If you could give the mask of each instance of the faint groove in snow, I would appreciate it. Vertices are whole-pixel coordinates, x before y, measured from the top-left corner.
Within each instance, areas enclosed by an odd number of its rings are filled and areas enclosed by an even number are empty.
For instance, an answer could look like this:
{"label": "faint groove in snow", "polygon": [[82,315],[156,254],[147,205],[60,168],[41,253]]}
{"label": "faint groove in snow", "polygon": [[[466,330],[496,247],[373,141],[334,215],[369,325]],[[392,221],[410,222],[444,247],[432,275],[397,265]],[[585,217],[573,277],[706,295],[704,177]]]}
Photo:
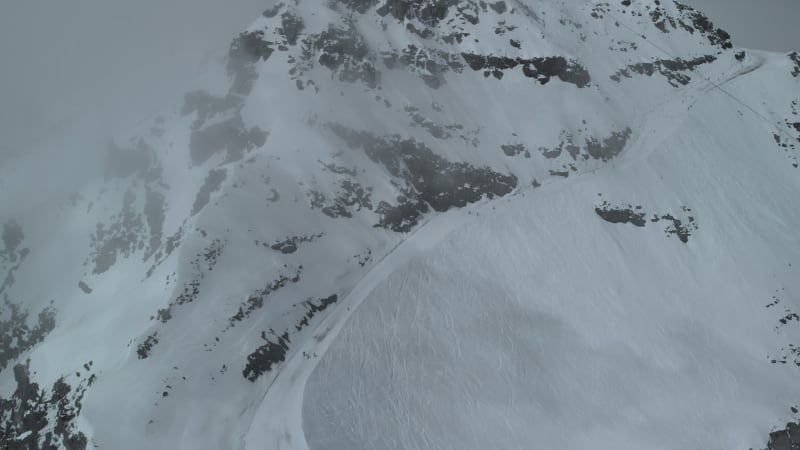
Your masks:
{"label": "faint groove in snow", "polygon": [[[460,210],[452,210],[446,213],[435,216],[414,231],[385,255],[353,288],[334,310],[317,324],[308,336],[315,336],[302,343],[280,369],[264,394],[243,439],[243,449],[275,448],[281,450],[308,450],[302,426],[302,407],[306,381],[313,372],[318,362],[349,318],[374,289],[398,268],[405,264],[422,250],[430,249],[442,241],[444,237],[467,221],[470,217]],[[318,354],[318,358],[306,359],[302,357],[303,353]]]}

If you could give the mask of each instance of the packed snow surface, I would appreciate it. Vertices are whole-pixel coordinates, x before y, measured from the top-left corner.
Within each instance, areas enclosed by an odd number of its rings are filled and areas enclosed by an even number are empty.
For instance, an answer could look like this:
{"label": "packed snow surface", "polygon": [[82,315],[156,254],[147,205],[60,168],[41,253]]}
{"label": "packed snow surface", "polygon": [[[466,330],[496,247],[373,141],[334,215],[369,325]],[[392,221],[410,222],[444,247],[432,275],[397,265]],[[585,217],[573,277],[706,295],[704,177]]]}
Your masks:
{"label": "packed snow surface", "polygon": [[699,12],[669,0],[611,2],[339,0],[326,2],[276,2],[232,42],[225,65],[210,71],[171,108],[108,145],[103,175],[75,180],[66,173],[47,181],[31,175],[82,166],[45,145],[0,171],[0,444],[11,449],[481,449],[786,449],[800,437],[787,423],[800,420],[800,273],[800,57],[734,48],[728,35]]}

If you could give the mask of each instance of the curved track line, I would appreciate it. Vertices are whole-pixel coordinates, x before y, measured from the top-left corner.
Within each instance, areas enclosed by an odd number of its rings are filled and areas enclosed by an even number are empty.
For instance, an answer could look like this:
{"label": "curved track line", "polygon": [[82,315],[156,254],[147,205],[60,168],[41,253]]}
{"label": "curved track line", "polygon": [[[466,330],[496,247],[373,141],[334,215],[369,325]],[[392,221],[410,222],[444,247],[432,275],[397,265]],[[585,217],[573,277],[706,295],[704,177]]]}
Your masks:
{"label": "curved track line", "polygon": [[[452,210],[432,218],[418,228],[407,238],[392,249],[374,266],[367,272],[344,299],[314,327],[307,340],[294,349],[293,355],[280,370],[256,409],[252,422],[244,439],[244,449],[249,450],[270,448],[280,450],[308,450],[302,425],[302,408],[306,381],[343,326],[358,307],[376,287],[397,269],[408,262],[422,251],[432,248],[451,232],[465,223],[470,218],[464,210]],[[310,359],[303,358],[303,353],[320,355]]]}
{"label": "curved track line", "polygon": [[[446,236],[469,220],[466,210],[483,205],[485,201],[471,207],[452,210],[434,217],[421,225],[404,240],[394,247],[366,273],[343,300],[313,328],[308,339],[297,347],[271,383],[256,409],[243,443],[244,450],[268,449],[287,450],[309,450],[302,424],[303,400],[306,382],[315,369],[318,363],[349,318],[374,289],[398,268],[405,264],[422,251],[432,248]],[[711,87],[696,85],[686,95],[678,96],[643,115],[637,136],[626,148],[645,147],[635,156],[622,163],[621,168],[646,158],[682,123],[682,113],[702,95],[720,85],[759,69],[765,62],[758,59],[754,64],[735,72]],[[654,119],[666,117],[672,118],[671,127],[663,127],[663,120],[659,120],[659,128],[646,127]],[[310,359],[303,357],[303,353],[319,355]],[[653,130],[653,135],[644,132]],[[658,117],[651,117],[659,112]]]}

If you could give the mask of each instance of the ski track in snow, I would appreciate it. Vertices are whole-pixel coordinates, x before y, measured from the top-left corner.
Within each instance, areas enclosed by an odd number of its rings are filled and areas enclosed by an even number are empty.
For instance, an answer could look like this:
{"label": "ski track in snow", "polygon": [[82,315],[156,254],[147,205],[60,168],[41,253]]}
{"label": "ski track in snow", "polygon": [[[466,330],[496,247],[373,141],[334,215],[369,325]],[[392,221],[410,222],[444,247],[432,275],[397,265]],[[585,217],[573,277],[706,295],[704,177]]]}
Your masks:
{"label": "ski track in snow", "polygon": [[[280,450],[308,450],[302,426],[302,406],[306,382],[324,353],[336,337],[339,331],[356,309],[383,280],[423,250],[431,249],[446,236],[467,221],[469,217],[463,210],[455,209],[433,217],[427,222],[422,224],[405,239],[383,257],[355,286],[340,304],[315,327],[307,340],[297,347],[293,355],[282,367],[268,388],[254,414],[251,424],[242,444],[244,449],[274,448]],[[316,356],[305,359],[304,354]]]}
{"label": "ski track in snow", "polygon": [[[693,83],[683,90],[683,95],[671,96],[666,103],[653,108],[642,115],[634,138],[628,145],[624,157],[617,161],[621,168],[625,168],[647,158],[654,152],[658,150],[660,144],[667,140],[681,125],[687,116],[686,111],[692,108],[701,96],[705,95],[736,79],[760,69],[766,62],[766,58],[760,55],[755,55],[754,62],[746,67],[739,69],[717,81],[713,81],[709,77],[697,72],[703,79]],[[616,170],[616,164],[612,163],[599,170]],[[580,175],[585,175],[593,172],[586,172]],[[633,148],[638,150],[632,153]]]}
{"label": "ski track in snow", "polygon": [[[321,359],[344,325],[355,311],[381,282],[423,250],[431,249],[446,236],[471,218],[465,211],[485,207],[487,200],[474,205],[440,214],[421,224],[405,239],[388,252],[356,285],[343,301],[313,329],[308,340],[299,345],[290,359],[283,365],[263,396],[254,414],[248,430],[242,442],[242,448],[249,450],[272,448],[279,450],[309,450],[302,424],[303,399],[307,381]],[[691,108],[698,99],[723,84],[759,69],[764,65],[765,59],[757,56],[754,63],[731,74],[714,83],[706,77],[683,90],[682,95],[672,96],[667,102],[646,112],[637,126],[639,132],[618,161],[596,171],[617,170],[616,163],[621,169],[646,159],[679,128],[686,117],[686,111]],[[527,188],[519,187],[507,197],[512,198]],[[595,173],[588,171],[577,175],[576,180]],[[310,359],[303,355],[313,355]]]}
{"label": "ski track in snow", "polygon": [[[719,81],[712,83],[707,87],[703,89],[706,92],[719,88],[723,85],[743,76],[753,72],[763,67],[766,62],[766,58],[760,55],[754,55],[754,61],[752,64],[737,71]],[[703,78],[709,81],[706,77]]]}
{"label": "ski track in snow", "polygon": [[[374,390],[385,389],[379,382],[408,378],[408,373],[364,359],[343,365],[339,347],[350,342],[370,344],[370,338],[347,336],[363,327],[378,338],[398,336],[391,320],[362,321],[390,287],[419,287],[400,275],[416,270],[418,260],[447,248],[446,243],[500,210],[524,207],[527,193],[542,206],[550,199],[582,220],[572,234],[597,232],[620,247],[641,230],[611,226],[596,218],[591,208],[596,194],[643,205],[650,212],[691,205],[703,226],[689,246],[666,241],[699,255],[731,236],[746,236],[739,245],[771,262],[779,245],[792,247],[799,217],[779,209],[798,192],[782,163],[755,152],[774,145],[761,120],[780,133],[797,78],[784,55],[707,44],[705,33],[655,30],[644,12],[650,0],[625,8],[627,27],[612,26],[611,5],[599,2],[576,5],[513,0],[482,5],[481,21],[468,10],[454,12],[441,30],[453,33],[426,39],[425,16],[399,20],[363,15],[329,5],[285,1],[263,15],[233,42],[280,46],[243,63],[231,84],[230,63],[243,55],[229,52],[227,72],[209,72],[193,93],[204,103],[188,113],[173,111],[119,139],[119,153],[150,161],[134,173],[88,184],[69,200],[27,192],[27,206],[14,201],[31,184],[23,174],[40,165],[36,157],[0,173],[1,201],[25,227],[26,242],[33,250],[26,271],[15,272],[17,300],[31,308],[59,303],[55,333],[29,352],[33,380],[46,389],[61,376],[78,384],[70,369],[88,361],[99,380],[83,400],[83,410],[66,423],[101,448],[128,448],[133,441],[150,448],[328,449],[319,439],[363,419],[353,395],[325,409],[317,387],[332,360],[339,371],[329,385],[345,393],[349,385],[365,390],[353,375],[368,362],[377,369]],[[485,167],[517,177],[517,186],[502,197],[417,216],[419,223],[403,235],[372,227],[381,209],[360,202],[399,201],[400,185],[416,191],[412,180],[387,178],[388,163],[342,139],[332,139],[326,123],[371,137],[389,152],[414,141],[445,166]],[[270,297],[269,307],[220,341],[217,325],[229,323],[240,299],[263,290],[263,272],[283,274],[303,261],[303,280]],[[291,330],[301,320],[285,354],[256,381],[227,369],[247,358],[259,330]],[[197,165],[194,144],[224,128],[248,130],[264,132],[266,143],[255,148],[221,147]],[[680,70],[681,86],[664,73],[632,73],[620,81],[608,76],[632,62],[705,56],[715,56],[714,62]],[[528,56],[573,58],[592,80],[585,88],[554,75],[530,77]],[[710,208],[705,196],[718,195],[717,183],[732,172],[744,181],[761,180],[764,188],[740,192],[741,201]],[[278,255],[268,243],[325,234],[316,246]],[[199,286],[203,286],[169,324],[151,317],[179,303],[181,288]],[[442,332],[456,337],[464,316],[440,300]],[[318,299],[336,293],[338,301],[312,317],[291,300]],[[226,247],[219,269],[203,267],[202,252],[212,239]],[[509,384],[511,411],[498,425],[510,429],[522,410],[515,409],[522,385]],[[104,275],[80,267],[106,253],[117,261]],[[787,417],[770,413],[757,416],[757,438]],[[378,43],[363,60],[347,52],[352,40]],[[130,234],[130,249],[118,249],[108,227]],[[509,359],[498,358],[489,370],[510,381]],[[18,441],[32,434],[18,413],[12,414]],[[458,289],[461,267],[442,278],[447,289]],[[9,369],[0,384],[9,398],[16,388]],[[560,190],[588,192],[589,198],[547,196]],[[445,435],[472,434],[477,449],[476,426],[465,425]],[[711,272],[714,282],[738,283],[736,275]],[[214,172],[227,174],[221,185],[210,189],[207,181]],[[430,436],[420,432],[418,448],[437,448]],[[466,365],[464,392],[479,381]],[[587,256],[571,247],[563,265]],[[496,60],[509,67],[481,73],[469,61],[491,70]],[[402,427],[416,432],[409,421],[417,411],[409,407]],[[517,240],[540,252],[548,242]],[[558,221],[542,221],[539,230],[559,230]],[[119,208],[130,191],[137,199],[132,207]],[[500,235],[490,228],[469,243]],[[50,431],[58,414],[55,403],[49,407]],[[149,238],[152,254],[136,262]],[[573,430],[573,423],[552,428],[555,434]],[[154,158],[141,158],[140,144],[148,146]],[[523,149],[525,155],[504,153],[506,145]],[[778,310],[798,299],[786,293]],[[781,380],[774,384],[789,391],[795,384]],[[746,59],[734,60],[734,50],[746,50]],[[314,55],[304,56],[305,43],[313,43]],[[505,332],[487,329],[491,337],[506,338]],[[781,407],[797,392],[771,403]],[[626,306],[611,299],[609,312]],[[142,215],[128,227],[127,213]],[[729,263],[731,270],[745,270],[749,265]],[[425,25],[424,31],[406,29],[411,23]],[[764,207],[749,201],[763,193]],[[375,91],[368,78],[382,75]],[[741,279],[768,284],[743,272]],[[243,95],[239,80],[253,83]],[[725,310],[712,324],[722,328]],[[424,309],[409,318],[418,324]],[[590,140],[602,153],[588,152]],[[482,267],[497,261],[474,259]],[[775,337],[796,342],[795,334]],[[348,214],[330,213],[335,205]]]}

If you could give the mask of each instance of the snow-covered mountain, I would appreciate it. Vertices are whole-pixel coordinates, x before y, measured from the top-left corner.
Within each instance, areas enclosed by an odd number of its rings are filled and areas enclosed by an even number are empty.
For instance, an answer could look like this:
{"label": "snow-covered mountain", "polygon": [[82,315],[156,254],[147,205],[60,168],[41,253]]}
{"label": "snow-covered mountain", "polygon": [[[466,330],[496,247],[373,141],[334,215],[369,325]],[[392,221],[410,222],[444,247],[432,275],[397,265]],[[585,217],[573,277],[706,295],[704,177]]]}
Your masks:
{"label": "snow-covered mountain", "polygon": [[273,5],[231,44],[226,64],[190,88],[180,103],[108,147],[104,177],[87,178],[78,190],[35,199],[31,187],[48,183],[19,164],[0,168],[2,319],[0,329],[0,438],[4,448],[201,449],[701,449],[795,448],[800,397],[800,194],[800,57],[733,48],[730,37],[697,10],[666,0],[588,2],[437,0],[294,0]]}

